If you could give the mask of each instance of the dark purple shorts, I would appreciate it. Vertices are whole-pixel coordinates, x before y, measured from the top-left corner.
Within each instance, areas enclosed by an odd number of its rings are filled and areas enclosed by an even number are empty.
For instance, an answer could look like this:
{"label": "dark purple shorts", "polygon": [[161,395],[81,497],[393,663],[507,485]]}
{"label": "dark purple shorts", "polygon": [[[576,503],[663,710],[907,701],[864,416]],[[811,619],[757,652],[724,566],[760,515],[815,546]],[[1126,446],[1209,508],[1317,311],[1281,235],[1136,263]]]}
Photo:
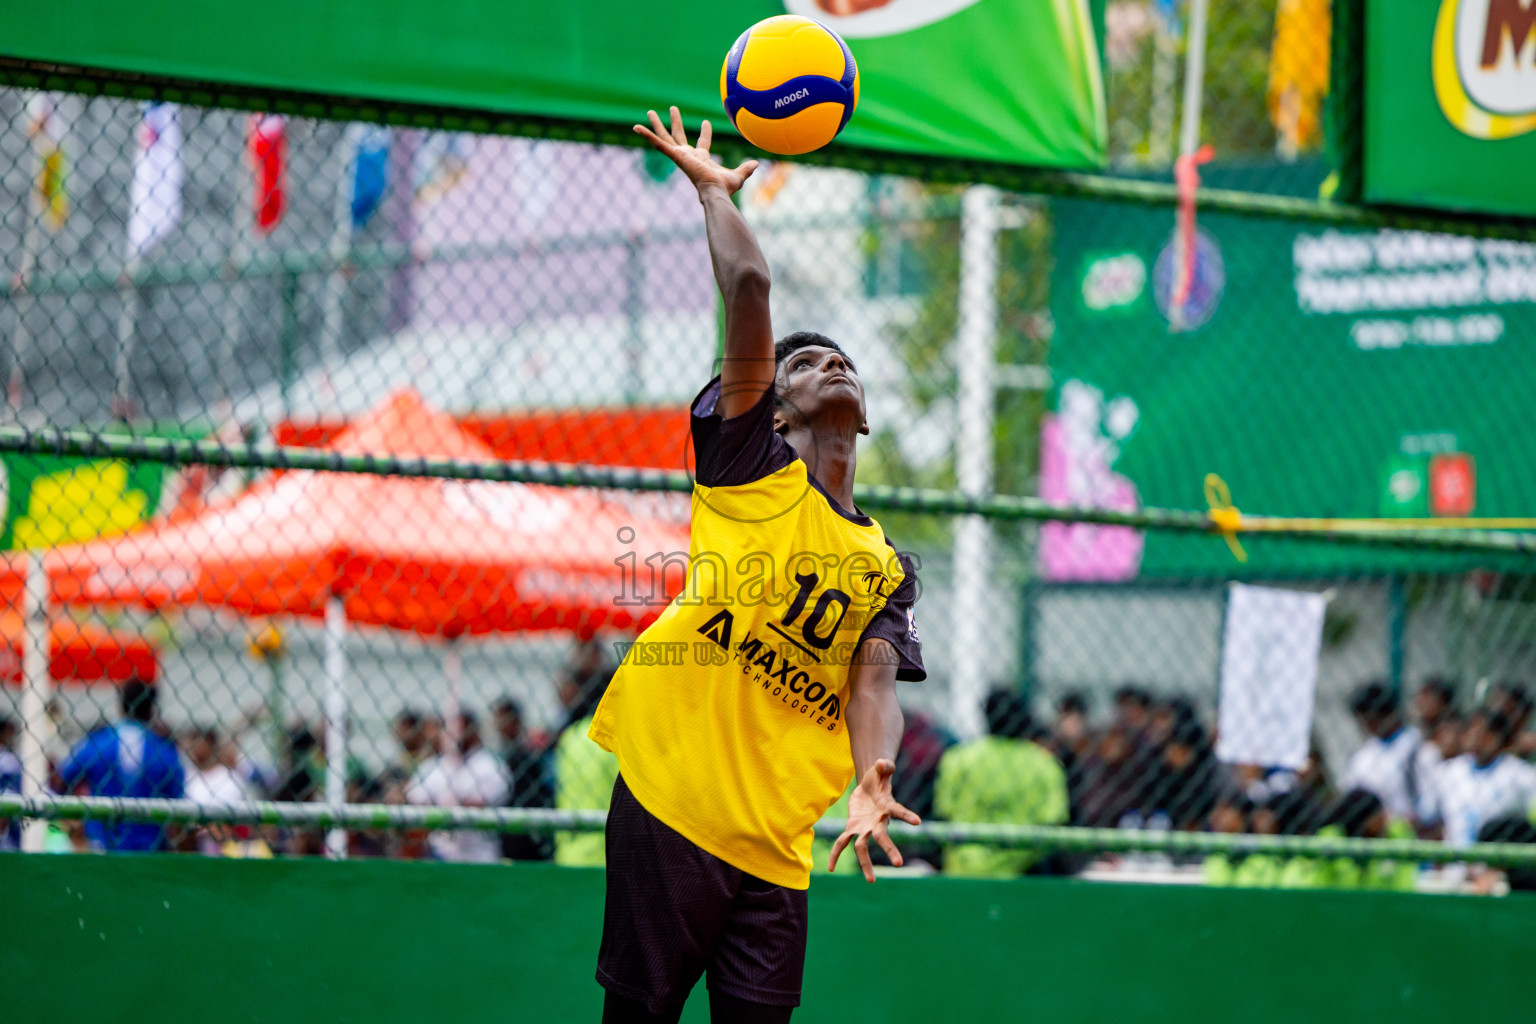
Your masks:
{"label": "dark purple shorts", "polygon": [[772,884],[743,872],[700,848],[644,810],[620,776],[614,787],[606,831],[607,881],[604,926],[596,974],[598,982],[614,994],[644,1003],[651,1013],[663,1013],[683,1004],[702,974],[711,990],[756,1004],[799,1006],[808,930],[807,892]]}

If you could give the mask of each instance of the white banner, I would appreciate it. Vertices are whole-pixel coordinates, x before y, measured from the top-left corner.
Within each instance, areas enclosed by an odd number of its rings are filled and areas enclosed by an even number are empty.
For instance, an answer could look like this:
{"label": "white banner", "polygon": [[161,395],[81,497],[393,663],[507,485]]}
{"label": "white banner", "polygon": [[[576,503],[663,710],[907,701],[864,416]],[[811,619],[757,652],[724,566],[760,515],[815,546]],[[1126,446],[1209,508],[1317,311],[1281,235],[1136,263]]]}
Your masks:
{"label": "white banner", "polygon": [[1222,762],[1288,768],[1302,768],[1308,753],[1323,622],[1327,598],[1321,594],[1235,584],[1230,587],[1222,649],[1217,755]]}

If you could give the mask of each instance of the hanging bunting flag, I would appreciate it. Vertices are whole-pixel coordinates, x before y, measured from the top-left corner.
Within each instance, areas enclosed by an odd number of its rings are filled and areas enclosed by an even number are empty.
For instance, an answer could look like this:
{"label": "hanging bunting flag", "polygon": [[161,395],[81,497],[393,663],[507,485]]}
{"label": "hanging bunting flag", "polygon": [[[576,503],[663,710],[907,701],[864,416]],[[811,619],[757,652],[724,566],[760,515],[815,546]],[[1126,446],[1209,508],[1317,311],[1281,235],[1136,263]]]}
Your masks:
{"label": "hanging bunting flag", "polygon": [[53,98],[46,94],[38,93],[29,100],[27,107],[29,141],[38,161],[34,194],[44,222],[52,233],[56,233],[62,229],[68,217],[69,205],[66,187],[66,167],[62,141],[65,131],[64,123]]}
{"label": "hanging bunting flag", "polygon": [[387,189],[388,160],[391,142],[390,128],[376,125],[361,124],[353,126],[354,143],[352,196],[350,209],[353,228],[359,230],[365,227],[380,205]]}
{"label": "hanging bunting flag", "polygon": [[178,106],[167,103],[146,103],[138,131],[134,171],[130,191],[127,258],[131,264],[141,258],[158,242],[170,233],[181,218],[183,169],[180,152],[182,140]]}
{"label": "hanging bunting flag", "polygon": [[255,176],[255,227],[259,235],[269,234],[282,219],[286,205],[284,186],[286,135],[286,120],[282,115],[266,114],[251,115],[249,127],[249,149]]}
{"label": "hanging bunting flag", "polygon": [[441,198],[463,181],[468,174],[469,138],[466,133],[432,132],[426,135],[415,155],[413,174],[413,191],[416,201],[429,205]]}

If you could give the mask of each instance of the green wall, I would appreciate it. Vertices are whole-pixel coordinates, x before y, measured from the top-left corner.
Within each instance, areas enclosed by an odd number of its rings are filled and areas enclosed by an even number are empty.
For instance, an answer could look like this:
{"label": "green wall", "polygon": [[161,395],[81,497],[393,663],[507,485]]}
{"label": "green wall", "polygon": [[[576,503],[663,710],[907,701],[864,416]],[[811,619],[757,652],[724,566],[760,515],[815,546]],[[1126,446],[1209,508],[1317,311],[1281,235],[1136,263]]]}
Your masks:
{"label": "green wall", "polygon": [[[804,1007],[796,1021],[873,1022],[1018,1019],[1047,1022],[1135,1022],[1450,1021],[1528,1019],[1529,970],[1536,961],[1536,900],[1522,895],[1500,900],[1373,893],[1241,891],[1030,880],[1006,883],[931,879],[864,884],[855,878],[815,881]],[[602,994],[592,979],[603,891],[601,872],[528,865],[493,867],[322,861],[239,862],[177,857],[4,857],[0,856],[4,914],[0,947],[3,1019],[21,1022],[153,1021],[157,1024],[255,1024],[598,1020]],[[705,1020],[702,990],[684,1020]]]}

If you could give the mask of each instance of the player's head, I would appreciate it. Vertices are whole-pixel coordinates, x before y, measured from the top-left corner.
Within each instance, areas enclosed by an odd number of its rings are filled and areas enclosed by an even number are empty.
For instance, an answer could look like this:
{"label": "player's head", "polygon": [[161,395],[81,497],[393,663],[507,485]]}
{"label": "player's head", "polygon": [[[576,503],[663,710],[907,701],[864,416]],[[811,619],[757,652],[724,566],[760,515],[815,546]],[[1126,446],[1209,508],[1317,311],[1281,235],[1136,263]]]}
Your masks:
{"label": "player's head", "polygon": [[1386,835],[1387,817],[1383,804],[1378,796],[1364,789],[1354,788],[1342,795],[1331,810],[1328,824],[1339,826],[1346,836],[1354,838],[1382,838]]}
{"label": "player's head", "polygon": [[1456,685],[1448,678],[1440,676],[1432,676],[1424,680],[1414,697],[1414,709],[1421,721],[1430,726],[1435,725],[1449,711],[1455,706]]}
{"label": "player's head", "polygon": [[120,707],[124,718],[145,723],[151,722],[155,717],[156,694],[155,687],[135,678],[123,683],[120,689]]}
{"label": "player's head", "polygon": [[846,421],[862,434],[868,434],[864,389],[853,362],[835,341],[816,332],[799,331],[780,339],[775,345],[776,389],[775,430],[781,433],[798,426],[820,425],[829,421]]}
{"label": "player's head", "polygon": [[1495,760],[1507,747],[1513,739],[1517,730],[1514,722],[1503,710],[1491,709],[1482,709],[1470,719],[1466,734],[1466,746],[1478,764],[1485,766]]}
{"label": "player's head", "polygon": [[1032,731],[1032,721],[1027,706],[1019,694],[1009,689],[999,688],[988,694],[983,705],[984,715],[989,733],[1000,738],[1019,739],[1028,739]]}
{"label": "player's head", "polygon": [[1390,737],[1401,725],[1399,693],[1391,684],[1383,680],[1373,680],[1356,689],[1350,699],[1350,708],[1364,730],[1374,736],[1385,739]]}

